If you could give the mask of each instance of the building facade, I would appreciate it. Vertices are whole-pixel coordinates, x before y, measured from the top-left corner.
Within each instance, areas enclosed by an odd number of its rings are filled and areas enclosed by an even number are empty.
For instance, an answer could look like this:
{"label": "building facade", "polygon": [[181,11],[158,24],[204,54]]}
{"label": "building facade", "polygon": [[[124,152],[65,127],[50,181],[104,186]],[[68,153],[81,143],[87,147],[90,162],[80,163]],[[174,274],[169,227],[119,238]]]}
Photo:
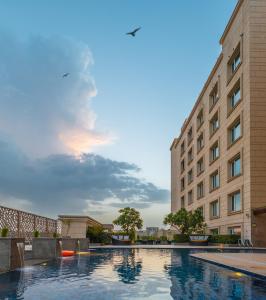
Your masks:
{"label": "building facade", "polygon": [[266,99],[266,0],[239,0],[220,40],[222,50],[189,116],[183,124],[179,137],[174,139],[171,148],[171,211],[174,212],[183,207],[190,211],[200,208],[207,224],[209,233],[230,234],[236,233],[241,235],[243,239],[250,239],[255,245],[260,246],[266,245]]}

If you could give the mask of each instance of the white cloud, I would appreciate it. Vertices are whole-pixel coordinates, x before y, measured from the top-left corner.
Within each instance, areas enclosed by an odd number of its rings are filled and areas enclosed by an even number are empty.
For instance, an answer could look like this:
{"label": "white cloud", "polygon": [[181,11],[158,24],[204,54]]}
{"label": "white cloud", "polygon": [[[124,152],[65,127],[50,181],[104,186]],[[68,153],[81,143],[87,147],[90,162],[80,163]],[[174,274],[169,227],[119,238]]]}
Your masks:
{"label": "white cloud", "polygon": [[[39,156],[62,152],[76,154],[90,151],[95,146],[109,143],[112,139],[109,134],[96,131],[95,126],[96,116],[90,107],[90,101],[97,93],[94,81],[90,73],[90,68],[93,63],[92,55],[87,45],[65,37],[54,36],[49,38],[41,37],[32,37],[26,41],[20,41],[14,37],[0,32],[0,131],[12,138],[19,147],[28,154]],[[67,72],[71,74],[63,79],[62,75]]]}

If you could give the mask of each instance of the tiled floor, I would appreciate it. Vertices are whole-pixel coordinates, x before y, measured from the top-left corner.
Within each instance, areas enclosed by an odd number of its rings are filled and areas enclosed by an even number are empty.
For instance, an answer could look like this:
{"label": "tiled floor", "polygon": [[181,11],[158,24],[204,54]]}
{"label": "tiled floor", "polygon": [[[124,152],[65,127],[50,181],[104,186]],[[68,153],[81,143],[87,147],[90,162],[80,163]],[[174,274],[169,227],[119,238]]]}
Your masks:
{"label": "tiled floor", "polygon": [[266,253],[198,253],[196,254],[191,254],[191,256],[197,258],[227,266],[239,269],[239,270],[251,272],[259,275],[266,276]]}

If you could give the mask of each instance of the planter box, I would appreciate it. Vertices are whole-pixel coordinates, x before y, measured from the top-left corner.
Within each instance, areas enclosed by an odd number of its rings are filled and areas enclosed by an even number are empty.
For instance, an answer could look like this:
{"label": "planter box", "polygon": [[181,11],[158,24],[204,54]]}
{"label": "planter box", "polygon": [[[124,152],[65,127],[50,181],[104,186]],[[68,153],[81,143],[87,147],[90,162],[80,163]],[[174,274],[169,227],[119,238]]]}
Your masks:
{"label": "planter box", "polygon": [[[62,250],[80,251],[87,251],[89,247],[89,239],[85,238],[61,238],[62,244]],[[80,245],[78,247],[78,241]]]}
{"label": "planter box", "polygon": [[17,243],[22,243],[24,246],[25,240],[26,239],[22,238],[12,238],[6,237],[8,238],[0,238],[0,273],[10,271],[24,266],[24,247],[23,247],[19,250]]}
{"label": "planter box", "polygon": [[59,243],[60,239],[50,238],[33,238],[32,243],[32,257],[35,259],[54,259],[62,255],[60,252],[61,248]]}

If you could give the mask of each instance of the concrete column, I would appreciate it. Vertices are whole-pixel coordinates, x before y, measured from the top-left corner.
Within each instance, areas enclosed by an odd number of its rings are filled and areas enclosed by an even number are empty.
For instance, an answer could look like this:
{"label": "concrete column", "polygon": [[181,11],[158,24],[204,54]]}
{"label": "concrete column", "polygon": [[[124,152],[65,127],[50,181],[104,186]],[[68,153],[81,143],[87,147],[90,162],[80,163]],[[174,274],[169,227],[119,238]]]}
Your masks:
{"label": "concrete column", "polygon": [[52,259],[56,258],[60,256],[60,250],[59,239],[51,238],[34,238],[32,241],[32,257],[35,259]]}
{"label": "concrete column", "polygon": [[22,267],[24,264],[24,251],[22,248],[20,253],[17,244],[19,243],[23,243],[24,245],[25,239],[21,238],[0,238],[0,273],[9,271]]}

